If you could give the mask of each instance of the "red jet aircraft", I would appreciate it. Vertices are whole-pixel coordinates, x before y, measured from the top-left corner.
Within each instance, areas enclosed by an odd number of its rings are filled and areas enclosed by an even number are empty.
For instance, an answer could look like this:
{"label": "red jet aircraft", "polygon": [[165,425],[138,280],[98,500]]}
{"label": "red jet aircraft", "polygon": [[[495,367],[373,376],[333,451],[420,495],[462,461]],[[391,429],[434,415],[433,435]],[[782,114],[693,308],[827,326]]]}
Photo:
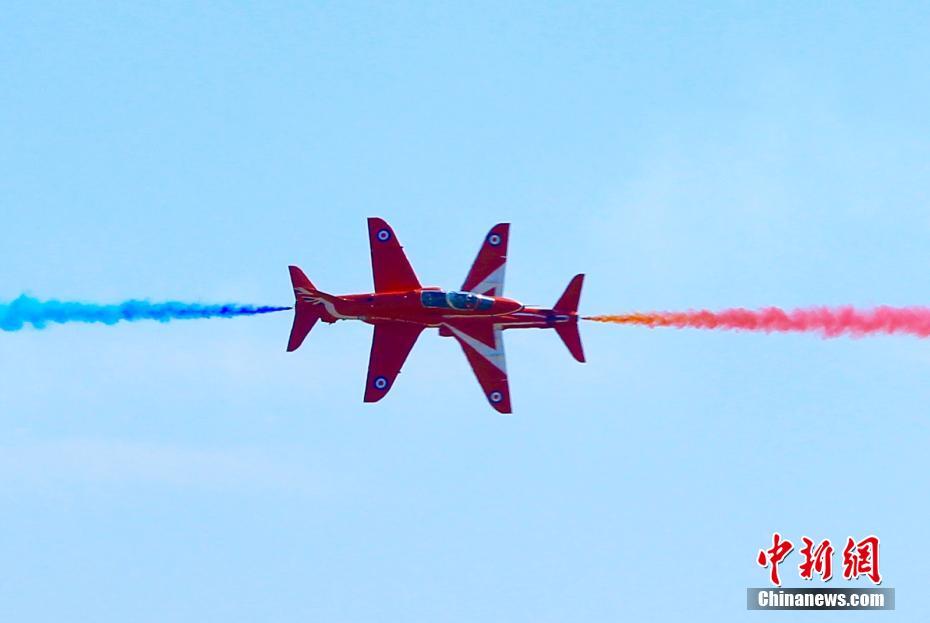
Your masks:
{"label": "red jet aircraft", "polygon": [[444,291],[436,287],[421,286],[392,228],[381,218],[368,218],[368,226],[375,293],[337,296],[319,291],[297,266],[289,267],[296,300],[295,315],[287,350],[296,350],[319,319],[330,324],[343,319],[356,319],[374,325],[374,329],[364,401],[377,402],[387,394],[420,333],[427,327],[437,327],[441,336],[454,337],[460,344],[486,397],[494,409],[502,413],[512,413],[502,335],[502,330],[520,328],[554,328],[574,358],[580,362],[585,360],[577,323],[577,311],[584,275],[576,275],[552,309],[533,308],[502,296],[509,230],[509,223],[498,224],[489,231],[460,291]]}

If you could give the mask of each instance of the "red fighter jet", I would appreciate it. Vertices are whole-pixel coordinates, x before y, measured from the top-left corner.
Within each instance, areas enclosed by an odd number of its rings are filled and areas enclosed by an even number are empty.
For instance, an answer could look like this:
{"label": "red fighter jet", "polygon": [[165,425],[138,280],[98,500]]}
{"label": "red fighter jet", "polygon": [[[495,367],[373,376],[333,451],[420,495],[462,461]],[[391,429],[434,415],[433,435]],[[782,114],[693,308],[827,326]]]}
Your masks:
{"label": "red fighter jet", "polygon": [[557,332],[574,358],[580,362],[585,360],[577,323],[577,311],[584,275],[576,275],[552,309],[532,308],[502,296],[510,224],[502,223],[490,229],[460,291],[444,291],[436,287],[422,287],[392,228],[381,218],[368,218],[368,224],[374,286],[374,293],[336,296],[319,291],[297,266],[289,267],[296,300],[295,315],[287,350],[296,350],[319,319],[330,324],[343,319],[356,319],[375,325],[364,398],[365,402],[378,402],[388,393],[420,333],[427,327],[437,327],[441,336],[454,337],[460,344],[488,401],[499,413],[512,413],[502,335],[502,330],[521,328],[552,328]]}

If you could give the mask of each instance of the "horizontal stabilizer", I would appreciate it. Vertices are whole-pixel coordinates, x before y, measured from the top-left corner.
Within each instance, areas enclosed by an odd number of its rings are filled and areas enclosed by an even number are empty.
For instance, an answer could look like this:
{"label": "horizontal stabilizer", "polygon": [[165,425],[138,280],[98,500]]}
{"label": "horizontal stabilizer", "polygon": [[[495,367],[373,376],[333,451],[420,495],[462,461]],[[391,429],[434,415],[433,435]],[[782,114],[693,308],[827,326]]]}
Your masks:
{"label": "horizontal stabilizer", "polygon": [[562,295],[553,308],[555,310],[565,312],[573,313],[577,312],[584,278],[584,274],[577,274],[570,282]]}
{"label": "horizontal stabilizer", "polygon": [[573,357],[580,362],[585,362],[585,357],[578,327],[577,314],[584,277],[584,274],[577,274],[570,282],[562,295],[553,307],[555,311],[571,315],[571,322],[555,324],[555,329]]}
{"label": "horizontal stabilizer", "polygon": [[295,295],[295,300],[300,301],[301,299],[301,294],[305,294],[317,291],[314,285],[299,267],[291,265],[289,268],[290,275]]}
{"label": "horizontal stabilizer", "polygon": [[295,315],[288,343],[287,350],[289,352],[295,351],[303,342],[310,331],[319,319],[319,317],[312,308],[299,305],[295,307]]}
{"label": "horizontal stabilizer", "polygon": [[557,324],[554,327],[559,336],[568,349],[572,356],[578,361],[584,363],[585,357],[578,327],[577,321],[574,322]]}
{"label": "horizontal stabilizer", "polygon": [[296,302],[294,308],[295,314],[287,348],[288,353],[294,351],[301,345],[312,328],[320,318],[319,314],[315,306],[306,299],[311,293],[316,293],[316,288],[303,272],[297,266],[289,266],[290,275]]}

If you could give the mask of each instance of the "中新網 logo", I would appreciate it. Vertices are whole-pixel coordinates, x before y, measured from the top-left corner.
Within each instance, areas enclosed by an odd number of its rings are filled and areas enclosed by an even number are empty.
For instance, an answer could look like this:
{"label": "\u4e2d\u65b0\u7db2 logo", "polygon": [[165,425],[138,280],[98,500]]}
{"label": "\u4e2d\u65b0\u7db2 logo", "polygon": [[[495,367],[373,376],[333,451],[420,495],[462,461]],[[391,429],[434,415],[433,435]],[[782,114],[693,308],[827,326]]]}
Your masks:
{"label": "\u4e2d\u65b0\u7db2 logo", "polygon": [[[870,535],[860,540],[848,537],[842,551],[842,575],[845,580],[854,580],[862,576],[866,577],[877,586],[882,580],[879,568],[879,551],[880,541],[877,536]],[[811,581],[816,574],[822,581],[827,582],[833,577],[833,564],[834,548],[829,538],[817,542],[806,536],[801,536],[802,545],[799,551],[801,560],[798,566],[799,577]],[[794,544],[775,531],[772,538],[772,546],[767,549],[760,549],[755,560],[759,566],[769,569],[769,579],[774,586],[781,586],[781,582],[779,565],[784,561],[794,549]]]}

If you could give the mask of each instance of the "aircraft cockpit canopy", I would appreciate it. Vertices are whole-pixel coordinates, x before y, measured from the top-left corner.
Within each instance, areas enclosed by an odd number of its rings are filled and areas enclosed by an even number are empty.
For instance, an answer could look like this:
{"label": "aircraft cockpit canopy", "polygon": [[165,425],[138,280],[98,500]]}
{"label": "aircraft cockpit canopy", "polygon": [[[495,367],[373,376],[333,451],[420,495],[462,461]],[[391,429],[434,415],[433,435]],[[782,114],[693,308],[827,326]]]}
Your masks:
{"label": "aircraft cockpit canopy", "polygon": [[482,295],[477,295],[470,292],[463,292],[455,291],[447,292],[432,290],[434,291],[423,291],[421,295],[421,302],[424,307],[431,308],[450,308],[460,310],[486,310],[491,308],[493,304],[493,299]]}

